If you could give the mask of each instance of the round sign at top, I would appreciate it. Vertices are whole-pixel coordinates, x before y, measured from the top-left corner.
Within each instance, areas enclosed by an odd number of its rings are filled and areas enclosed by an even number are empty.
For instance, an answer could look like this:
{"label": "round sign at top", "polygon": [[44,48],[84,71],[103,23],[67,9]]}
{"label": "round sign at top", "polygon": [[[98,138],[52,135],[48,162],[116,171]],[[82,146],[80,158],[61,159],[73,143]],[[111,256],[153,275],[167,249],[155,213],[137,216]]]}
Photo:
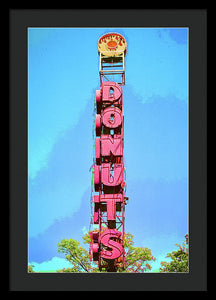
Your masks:
{"label": "round sign at top", "polygon": [[127,44],[125,38],[121,35],[117,33],[109,33],[100,37],[99,41],[98,42],[98,51],[102,54],[106,56],[117,56],[123,53],[126,55]]}

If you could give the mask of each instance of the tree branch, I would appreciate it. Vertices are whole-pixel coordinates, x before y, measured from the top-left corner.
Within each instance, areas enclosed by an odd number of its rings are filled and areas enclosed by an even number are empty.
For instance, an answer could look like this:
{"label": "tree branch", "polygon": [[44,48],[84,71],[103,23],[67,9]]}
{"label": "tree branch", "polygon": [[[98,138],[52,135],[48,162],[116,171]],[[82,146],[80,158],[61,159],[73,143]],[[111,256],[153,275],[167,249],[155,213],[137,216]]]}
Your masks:
{"label": "tree branch", "polygon": [[82,261],[79,260],[78,257],[76,257],[73,255],[71,250],[69,250],[71,255],[74,260],[78,262],[81,267],[87,272],[89,272],[89,271]]}

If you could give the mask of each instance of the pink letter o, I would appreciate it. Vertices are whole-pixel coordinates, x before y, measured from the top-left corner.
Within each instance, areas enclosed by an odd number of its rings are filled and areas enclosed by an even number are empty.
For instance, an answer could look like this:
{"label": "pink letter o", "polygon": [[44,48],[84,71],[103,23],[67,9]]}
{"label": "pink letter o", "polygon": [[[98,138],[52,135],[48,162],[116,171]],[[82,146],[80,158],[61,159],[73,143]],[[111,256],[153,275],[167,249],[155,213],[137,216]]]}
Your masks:
{"label": "pink letter o", "polygon": [[115,128],[119,127],[122,123],[122,119],[123,119],[122,115],[122,111],[119,108],[115,107],[107,107],[103,112],[102,117],[102,121],[105,126],[109,128]]}

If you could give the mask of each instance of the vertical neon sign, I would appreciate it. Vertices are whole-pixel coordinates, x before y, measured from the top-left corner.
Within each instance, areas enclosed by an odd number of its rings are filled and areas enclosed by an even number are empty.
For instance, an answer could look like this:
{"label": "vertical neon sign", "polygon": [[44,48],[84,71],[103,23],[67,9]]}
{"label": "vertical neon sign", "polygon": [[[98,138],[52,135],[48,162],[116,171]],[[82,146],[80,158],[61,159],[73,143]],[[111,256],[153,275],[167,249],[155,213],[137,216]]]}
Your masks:
{"label": "vertical neon sign", "polygon": [[116,272],[117,268],[124,268],[125,260],[124,252],[125,212],[125,206],[127,198],[125,195],[125,179],[124,156],[124,123],[123,100],[123,86],[125,83],[125,58],[127,47],[126,40],[122,35],[115,33],[109,33],[102,36],[98,42],[98,51],[100,62],[99,70],[100,78],[100,90],[96,91],[95,141],[94,189],[94,206],[93,223],[98,229],[93,231],[91,235],[91,248],[93,256],[93,260],[98,263],[100,271]]}

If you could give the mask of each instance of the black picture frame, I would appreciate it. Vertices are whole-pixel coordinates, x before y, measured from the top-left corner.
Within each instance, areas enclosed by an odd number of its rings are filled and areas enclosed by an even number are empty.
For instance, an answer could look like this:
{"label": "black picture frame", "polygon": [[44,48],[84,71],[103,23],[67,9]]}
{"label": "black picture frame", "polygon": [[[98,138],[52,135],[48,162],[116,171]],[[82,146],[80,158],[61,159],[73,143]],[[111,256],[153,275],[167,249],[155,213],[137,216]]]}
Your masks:
{"label": "black picture frame", "polygon": [[[9,16],[9,162],[9,247],[9,291],[207,291],[207,286],[207,10],[203,9],[90,9],[9,9]],[[76,273],[27,273],[28,217],[27,205],[28,199],[28,182],[27,178],[28,162],[28,142],[27,138],[28,128],[27,118],[28,112],[27,69],[27,27],[189,27],[189,33],[189,247],[190,251],[189,262],[189,273],[147,273],[143,274],[115,273],[94,273],[90,274]]]}

